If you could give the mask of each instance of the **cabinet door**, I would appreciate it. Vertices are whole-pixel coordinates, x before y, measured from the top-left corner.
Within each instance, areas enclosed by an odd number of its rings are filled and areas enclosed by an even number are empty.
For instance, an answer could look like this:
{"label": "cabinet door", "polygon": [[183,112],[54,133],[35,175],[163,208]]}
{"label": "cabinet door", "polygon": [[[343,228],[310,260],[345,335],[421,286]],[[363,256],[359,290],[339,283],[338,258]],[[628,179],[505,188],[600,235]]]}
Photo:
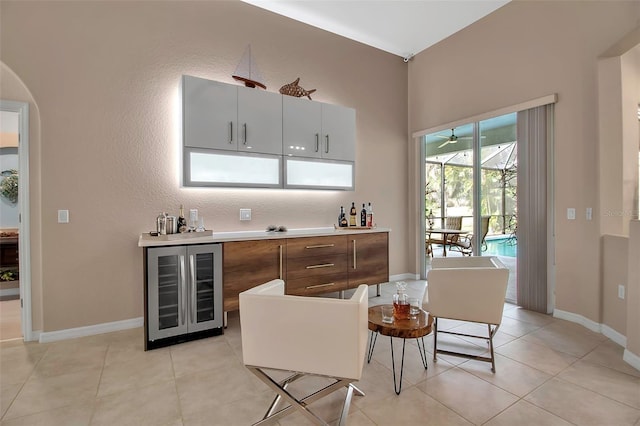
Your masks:
{"label": "cabinet door", "polygon": [[317,158],[321,158],[321,110],[322,104],[306,99],[297,98],[289,96],[282,96],[283,108],[283,153],[287,155],[300,157]]}
{"label": "cabinet door", "polygon": [[282,95],[276,93],[266,92],[244,87],[238,87],[238,151],[244,151],[271,154],[282,154]]}
{"label": "cabinet door", "polygon": [[187,295],[186,252],[185,247],[160,247],[158,248],[149,248],[147,254],[147,298],[148,337],[150,341],[158,339],[187,333],[186,310]]}
{"label": "cabinet door", "polygon": [[239,310],[239,293],[272,280],[280,278],[284,279],[286,271],[286,242],[282,239],[276,240],[264,240],[229,242],[223,244],[224,283],[224,311]]}
{"label": "cabinet door", "polygon": [[388,233],[385,232],[354,235],[349,235],[349,266],[348,271],[349,287],[356,287],[361,284],[373,285],[388,282],[389,278],[388,259]]}
{"label": "cabinet door", "polygon": [[237,95],[237,86],[217,82],[190,76],[183,76],[183,129],[184,145],[188,147],[221,149],[226,150],[237,150]]}
{"label": "cabinet door", "polygon": [[200,331],[223,326],[222,274],[222,249],[220,244],[189,246],[187,250],[189,274],[188,309],[188,332]]}
{"label": "cabinet door", "polygon": [[356,132],[355,111],[354,109],[336,105],[326,104],[322,104],[322,132],[323,136],[322,143],[322,158],[338,160],[355,161],[355,148]]}

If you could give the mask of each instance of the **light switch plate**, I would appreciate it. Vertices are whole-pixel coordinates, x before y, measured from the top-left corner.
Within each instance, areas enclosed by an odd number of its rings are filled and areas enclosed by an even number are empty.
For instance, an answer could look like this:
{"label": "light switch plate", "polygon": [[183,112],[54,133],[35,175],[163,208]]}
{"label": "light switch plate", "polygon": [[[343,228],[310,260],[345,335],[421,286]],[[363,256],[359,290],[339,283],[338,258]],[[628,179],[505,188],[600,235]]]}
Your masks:
{"label": "light switch plate", "polygon": [[586,220],[592,220],[592,209],[591,207],[587,207],[586,210]]}
{"label": "light switch plate", "polygon": [[69,211],[67,210],[58,210],[58,223],[69,223]]}
{"label": "light switch plate", "polygon": [[243,221],[250,221],[251,219],[251,209],[240,209],[240,220]]}
{"label": "light switch plate", "polygon": [[575,220],[576,218],[576,213],[575,208],[568,208],[567,211],[567,219],[570,220]]}

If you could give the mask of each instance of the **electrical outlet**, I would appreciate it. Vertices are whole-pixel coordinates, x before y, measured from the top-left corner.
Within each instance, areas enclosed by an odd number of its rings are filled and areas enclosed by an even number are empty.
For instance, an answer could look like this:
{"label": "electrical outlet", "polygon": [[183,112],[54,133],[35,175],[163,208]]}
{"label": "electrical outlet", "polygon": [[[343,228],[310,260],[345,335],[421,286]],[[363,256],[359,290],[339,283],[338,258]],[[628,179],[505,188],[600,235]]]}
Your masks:
{"label": "electrical outlet", "polygon": [[69,223],[69,210],[58,210],[58,223]]}
{"label": "electrical outlet", "polygon": [[625,286],[623,285],[618,285],[618,297],[623,300],[625,299]]}
{"label": "electrical outlet", "polygon": [[251,209],[240,209],[240,220],[243,221],[250,221],[251,219]]}
{"label": "electrical outlet", "polygon": [[592,209],[591,207],[587,207],[586,210],[586,220],[591,221],[592,219]]}

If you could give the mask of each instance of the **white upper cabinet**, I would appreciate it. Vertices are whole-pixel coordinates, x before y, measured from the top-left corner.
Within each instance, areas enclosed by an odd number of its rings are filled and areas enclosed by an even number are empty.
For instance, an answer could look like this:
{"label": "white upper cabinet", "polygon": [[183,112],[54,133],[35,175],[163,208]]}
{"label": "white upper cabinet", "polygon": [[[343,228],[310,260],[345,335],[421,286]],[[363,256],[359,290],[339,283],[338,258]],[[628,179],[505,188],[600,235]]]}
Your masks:
{"label": "white upper cabinet", "polygon": [[183,185],[188,186],[210,186],[329,189],[354,190],[356,125],[356,113],[354,109],[279,94],[190,76],[183,76],[182,86],[183,110]]}
{"label": "white upper cabinet", "polygon": [[322,120],[323,146],[322,157],[329,159],[355,161],[356,122],[356,115],[354,109],[332,104],[322,104]]}
{"label": "white upper cabinet", "polygon": [[285,155],[310,158],[319,158],[348,161],[355,161],[355,142],[356,138],[355,121],[355,110],[347,107],[316,102],[305,99],[283,96],[283,151]]}
{"label": "white upper cabinet", "polygon": [[238,100],[237,87],[219,82],[188,76],[183,76],[183,121],[184,145],[188,147],[201,148],[207,148],[236,151],[238,147],[237,128],[237,104]]}
{"label": "white upper cabinet", "polygon": [[238,87],[238,150],[242,151],[282,155],[282,95],[257,89],[242,87]]}
{"label": "white upper cabinet", "polygon": [[188,76],[183,76],[184,134],[184,143],[186,147],[273,154],[282,155],[282,98],[280,94]]}
{"label": "white upper cabinet", "polygon": [[322,131],[321,124],[322,104],[307,99],[297,98],[289,96],[283,96],[283,153],[287,155],[311,158],[321,158],[322,149],[321,148]]}

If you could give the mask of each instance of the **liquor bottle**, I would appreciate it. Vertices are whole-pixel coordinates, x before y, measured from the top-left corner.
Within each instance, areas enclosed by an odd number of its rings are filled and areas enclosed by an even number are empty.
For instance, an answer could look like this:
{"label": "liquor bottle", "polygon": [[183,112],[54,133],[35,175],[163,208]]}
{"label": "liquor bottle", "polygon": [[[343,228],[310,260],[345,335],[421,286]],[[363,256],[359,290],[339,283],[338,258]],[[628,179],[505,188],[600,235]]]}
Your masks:
{"label": "liquor bottle", "polygon": [[397,293],[393,295],[393,307],[394,317],[399,320],[408,319],[410,311],[410,306],[408,296],[405,292],[406,287],[406,283],[401,281],[396,283]]}
{"label": "liquor bottle", "polygon": [[367,226],[367,211],[364,203],[363,202],[362,209],[360,215],[360,226],[365,227]]}
{"label": "liquor bottle", "polygon": [[342,205],[340,208],[340,212],[338,218],[338,226],[341,227],[345,227],[348,225],[347,222],[344,208]]}
{"label": "liquor bottle", "polygon": [[371,203],[369,201],[367,211],[367,215],[366,226],[371,227],[373,227],[373,211]]}
{"label": "liquor bottle", "polygon": [[349,225],[352,226],[356,226],[356,220],[357,212],[354,201],[353,203],[352,201],[352,205],[350,210],[350,214]]}
{"label": "liquor bottle", "polygon": [[348,221],[346,215],[346,214],[343,209],[342,214],[342,215],[340,223],[340,227],[348,227]]}
{"label": "liquor bottle", "polygon": [[187,224],[186,220],[184,216],[184,208],[182,204],[180,206],[179,215],[177,221],[177,228],[179,233],[183,233],[187,232]]}

